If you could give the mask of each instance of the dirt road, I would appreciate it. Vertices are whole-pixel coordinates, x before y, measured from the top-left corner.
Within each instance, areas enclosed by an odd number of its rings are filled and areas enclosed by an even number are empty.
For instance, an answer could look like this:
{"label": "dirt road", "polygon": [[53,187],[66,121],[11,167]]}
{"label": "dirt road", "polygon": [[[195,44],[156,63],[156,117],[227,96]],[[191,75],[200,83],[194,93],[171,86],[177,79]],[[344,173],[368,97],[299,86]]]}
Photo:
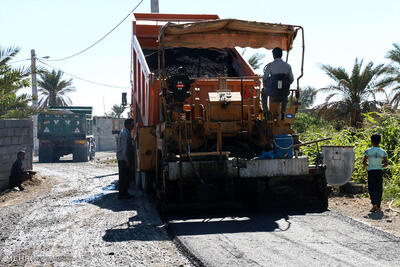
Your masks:
{"label": "dirt road", "polygon": [[117,201],[116,182],[118,178],[116,165],[103,163],[105,162],[74,163],[70,161],[59,162],[61,163],[47,164],[34,163],[34,169],[42,176],[47,177],[44,184],[38,189],[28,187],[24,192],[12,192],[13,198],[0,203],[0,266],[156,266],[189,266],[190,262],[182,255],[170,240],[158,215],[155,208],[155,202],[150,198],[135,190],[130,190],[136,197],[132,200]]}

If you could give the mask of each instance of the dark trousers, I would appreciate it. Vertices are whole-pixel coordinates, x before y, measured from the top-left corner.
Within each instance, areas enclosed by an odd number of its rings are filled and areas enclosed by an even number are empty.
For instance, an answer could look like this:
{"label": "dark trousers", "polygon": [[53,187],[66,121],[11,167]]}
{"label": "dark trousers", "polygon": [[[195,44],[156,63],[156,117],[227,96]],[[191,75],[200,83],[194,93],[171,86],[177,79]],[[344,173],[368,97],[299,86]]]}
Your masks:
{"label": "dark trousers", "polygon": [[287,97],[282,99],[275,98],[271,96],[262,95],[262,104],[264,111],[265,112],[270,111],[273,118],[275,117],[279,117],[279,111],[282,115],[282,113],[285,113],[287,106],[288,101]]}
{"label": "dark trousers", "polygon": [[126,165],[125,161],[121,160],[122,161],[118,161],[119,177],[119,195],[121,196],[128,195],[129,182],[130,168],[126,166]]}
{"label": "dark trousers", "polygon": [[376,205],[380,208],[382,198],[383,180],[383,174],[382,170],[372,170],[368,171],[368,187],[369,193],[371,200],[372,205]]}
{"label": "dark trousers", "polygon": [[9,188],[12,189],[13,187],[17,187],[21,186],[22,183],[21,182],[22,179],[21,175],[18,175],[14,176],[10,176],[9,179]]}

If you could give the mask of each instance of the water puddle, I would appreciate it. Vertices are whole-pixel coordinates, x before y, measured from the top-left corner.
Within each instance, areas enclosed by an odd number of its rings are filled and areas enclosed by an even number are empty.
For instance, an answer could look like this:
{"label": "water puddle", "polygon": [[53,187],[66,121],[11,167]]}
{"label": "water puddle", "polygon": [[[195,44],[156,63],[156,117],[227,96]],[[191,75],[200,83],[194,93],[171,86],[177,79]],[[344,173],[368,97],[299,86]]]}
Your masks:
{"label": "water puddle", "polygon": [[[71,201],[74,203],[93,203],[100,200],[101,199],[108,193],[104,192],[102,192],[94,195],[79,199],[78,199]],[[118,190],[118,180],[112,181],[109,185],[102,187],[102,191],[114,191]]]}
{"label": "water puddle", "polygon": [[99,200],[105,196],[105,194],[103,193],[98,193],[100,194],[96,194],[88,197],[75,200],[71,201],[74,203],[93,203]]}
{"label": "water puddle", "polygon": [[118,180],[114,181],[110,184],[101,188],[103,189],[101,190],[106,191],[114,191],[119,189],[117,189],[118,187],[118,181],[116,181]]}

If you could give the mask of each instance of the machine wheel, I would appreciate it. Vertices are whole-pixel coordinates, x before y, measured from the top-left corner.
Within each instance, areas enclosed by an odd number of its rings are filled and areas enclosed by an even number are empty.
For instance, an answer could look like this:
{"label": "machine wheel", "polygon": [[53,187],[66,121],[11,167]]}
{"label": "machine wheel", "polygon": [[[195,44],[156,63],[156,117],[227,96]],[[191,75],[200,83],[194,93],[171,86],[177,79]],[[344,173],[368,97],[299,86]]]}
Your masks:
{"label": "machine wheel", "polygon": [[140,189],[142,188],[141,172],[135,172],[135,183],[137,188]]}

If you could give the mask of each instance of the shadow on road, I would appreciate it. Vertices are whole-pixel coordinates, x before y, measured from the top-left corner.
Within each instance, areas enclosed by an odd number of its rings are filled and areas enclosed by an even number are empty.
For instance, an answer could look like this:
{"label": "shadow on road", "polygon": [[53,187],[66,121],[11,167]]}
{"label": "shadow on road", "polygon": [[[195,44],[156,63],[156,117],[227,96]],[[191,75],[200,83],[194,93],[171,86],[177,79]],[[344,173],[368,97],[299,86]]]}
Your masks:
{"label": "shadow on road", "polygon": [[100,198],[92,202],[88,202],[90,203],[97,206],[101,208],[110,210],[114,212],[129,211],[134,210],[136,209],[135,198],[131,199],[123,200],[118,200],[118,192],[112,192],[114,193],[102,194],[104,195]]}
{"label": "shadow on road", "polygon": [[249,232],[261,232],[284,231],[288,231],[291,225],[288,213],[268,213],[270,214],[255,212],[250,213],[242,213],[234,216],[230,215],[222,216],[213,215],[213,217],[202,217],[198,216],[194,217],[175,217],[169,219],[169,228],[176,235],[194,235],[217,234]]}
{"label": "shadow on road", "polygon": [[117,226],[112,229],[108,229],[102,239],[107,242],[121,242],[134,240],[145,241],[158,241],[169,240],[169,238],[165,231],[165,225],[158,223],[153,223],[146,218],[138,215],[131,217],[126,223]]}
{"label": "shadow on road", "polygon": [[[120,225],[114,226],[107,230],[102,239],[107,242],[120,242],[132,240],[150,241],[165,240],[169,240],[166,230],[172,235],[181,236],[234,233],[248,232],[249,233],[283,231],[290,230],[291,224],[289,217],[292,215],[303,215],[311,211],[284,211],[280,212],[262,211],[242,211],[228,212],[223,210],[207,214],[181,215],[164,218],[167,222],[165,225],[160,218],[156,205],[156,201],[153,196],[145,194],[138,190],[134,189],[135,198],[127,200],[117,200],[118,192],[106,193],[96,200],[88,202],[103,209],[107,209],[116,212],[130,211],[135,215]],[[113,181],[107,186],[103,187],[103,191],[114,190],[118,185],[117,181]]]}
{"label": "shadow on road", "polygon": [[92,177],[92,179],[98,179],[107,177],[112,176],[118,175],[120,173],[116,172],[118,173],[113,173],[109,174],[96,176]]}
{"label": "shadow on road", "polygon": [[[130,193],[134,195],[133,199],[118,200],[118,180],[114,180],[107,185],[102,187],[103,192],[83,199],[76,200],[73,202],[85,202],[99,207],[100,208],[109,210],[119,214],[109,215],[125,219],[115,221],[120,221],[124,223],[115,225],[107,229],[102,239],[107,242],[123,242],[132,240],[147,241],[155,241],[170,240],[165,230],[165,225],[158,215],[158,212],[156,208],[156,201],[151,195],[147,195],[140,191],[130,187]],[[131,215],[127,221],[126,219],[126,215]]]}
{"label": "shadow on road", "polygon": [[71,159],[69,160],[60,160],[52,162],[45,162],[33,161],[34,164],[50,164],[65,163],[82,163],[80,162],[75,162]]}
{"label": "shadow on road", "polygon": [[385,217],[383,212],[381,210],[380,212],[376,212],[370,213],[366,216],[363,217],[368,218],[374,220],[381,220]]}

